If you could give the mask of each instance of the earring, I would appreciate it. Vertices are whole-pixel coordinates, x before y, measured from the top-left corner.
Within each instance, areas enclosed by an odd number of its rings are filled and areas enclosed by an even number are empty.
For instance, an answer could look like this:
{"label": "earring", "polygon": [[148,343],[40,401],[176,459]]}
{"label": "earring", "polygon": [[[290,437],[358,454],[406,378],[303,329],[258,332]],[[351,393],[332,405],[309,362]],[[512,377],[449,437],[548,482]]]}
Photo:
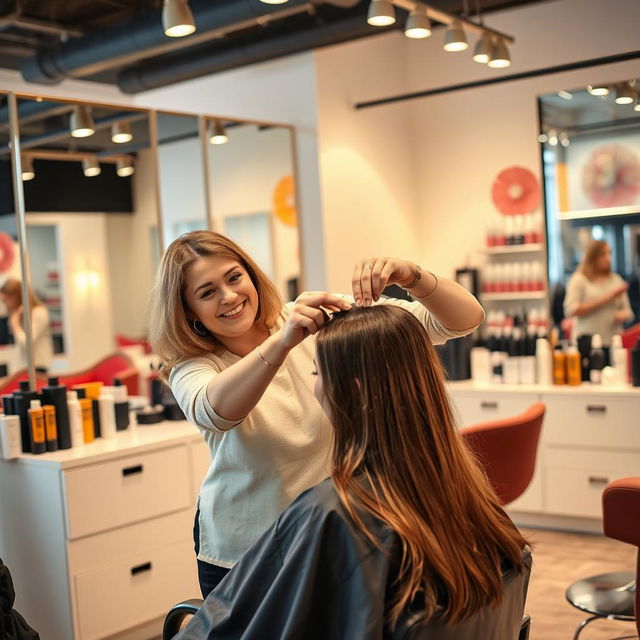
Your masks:
{"label": "earring", "polygon": [[197,319],[192,320],[192,329],[194,333],[200,337],[206,337],[211,334],[201,321]]}

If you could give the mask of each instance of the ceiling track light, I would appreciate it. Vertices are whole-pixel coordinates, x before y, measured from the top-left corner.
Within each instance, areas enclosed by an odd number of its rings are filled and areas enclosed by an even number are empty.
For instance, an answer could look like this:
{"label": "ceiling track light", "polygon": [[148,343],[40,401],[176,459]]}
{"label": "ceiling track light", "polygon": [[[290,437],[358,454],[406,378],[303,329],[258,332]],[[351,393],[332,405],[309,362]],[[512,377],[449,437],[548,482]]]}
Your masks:
{"label": "ceiling track light", "polygon": [[368,12],[367,22],[371,25],[380,27],[387,26],[394,24],[396,20],[394,7],[390,0],[371,0]]}
{"label": "ceiling track light", "polygon": [[222,122],[218,120],[214,120],[211,125],[210,134],[209,140],[211,144],[218,145],[227,143],[229,139]]}
{"label": "ceiling track light", "polygon": [[119,177],[127,177],[132,175],[135,171],[133,160],[130,158],[123,158],[116,161],[116,172]]}
{"label": "ceiling track light", "polygon": [[482,64],[487,64],[494,55],[494,47],[492,37],[489,33],[484,33],[477,42],[474,50],[473,61]]}
{"label": "ceiling track light", "polygon": [[126,143],[131,141],[133,137],[130,125],[126,122],[119,122],[112,125],[111,132],[111,139],[113,143],[120,144]]}
{"label": "ceiling track light", "polygon": [[169,37],[184,37],[196,32],[195,22],[187,0],[164,0],[164,4],[162,12],[162,22],[165,35]]}
{"label": "ceiling track light", "polygon": [[35,179],[35,174],[33,166],[33,159],[28,156],[21,156],[21,177],[23,181],[29,181]]}
{"label": "ceiling track light", "polygon": [[624,83],[617,86],[615,90],[616,97],[615,98],[615,103],[620,105],[624,105],[631,104],[635,101],[636,96],[635,92],[628,83]]}
{"label": "ceiling track light", "polygon": [[421,9],[416,6],[411,11],[407,19],[404,32],[404,35],[409,38],[416,39],[428,38],[432,33],[430,21],[425,10]]}
{"label": "ceiling track light", "polygon": [[468,44],[465,32],[460,22],[455,20],[448,27],[445,34],[444,50],[450,52],[456,52],[465,50],[468,48]]}
{"label": "ceiling track light", "polygon": [[508,67],[511,63],[510,55],[506,44],[503,39],[499,38],[494,41],[493,48],[493,53],[488,62],[488,66],[492,68],[503,68]]}
{"label": "ceiling track light", "polygon": [[82,166],[85,177],[93,177],[98,176],[101,172],[101,168],[95,156],[91,156],[83,159],[82,162]]}
{"label": "ceiling track light", "polygon": [[80,138],[89,137],[95,133],[95,125],[91,113],[91,109],[86,105],[76,105],[70,115],[70,129],[72,137]]}
{"label": "ceiling track light", "polygon": [[289,0],[260,0],[262,3],[266,4],[275,5],[284,4]]}
{"label": "ceiling track light", "polygon": [[608,96],[610,92],[609,86],[603,85],[587,85],[587,89],[590,94],[594,96]]}

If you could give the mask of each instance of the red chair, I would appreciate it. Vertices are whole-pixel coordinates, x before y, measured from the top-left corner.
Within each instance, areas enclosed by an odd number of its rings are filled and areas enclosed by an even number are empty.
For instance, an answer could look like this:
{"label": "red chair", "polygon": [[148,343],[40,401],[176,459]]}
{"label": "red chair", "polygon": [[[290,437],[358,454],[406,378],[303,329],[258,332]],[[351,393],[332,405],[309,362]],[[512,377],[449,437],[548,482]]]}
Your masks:
{"label": "red chair", "polygon": [[597,619],[613,619],[634,622],[640,636],[640,595],[636,586],[640,576],[640,477],[617,479],[608,484],[603,493],[602,499],[603,509],[603,531],[606,536],[638,547],[638,556],[635,572],[617,572],[597,575],[575,582],[567,589],[566,598],[574,607],[593,615],[580,623],[573,637],[576,640],[587,625]]}
{"label": "red chair", "polygon": [[126,386],[129,395],[138,395],[139,391],[139,372],[137,368],[133,366],[132,360],[125,355],[116,353],[104,358],[92,366],[80,372],[62,375],[58,376],[60,383],[70,387],[74,385],[90,382],[99,381],[106,385],[113,385],[115,380],[119,380],[122,384]]}
{"label": "red chair", "polygon": [[150,344],[144,337],[136,338],[132,338],[123,334],[116,334],[116,343],[118,348],[126,347],[131,346],[142,346],[145,354],[149,354],[153,352],[152,351]]}
{"label": "red chair", "polygon": [[528,408],[525,412],[517,416],[488,422],[461,429],[461,435],[466,444],[482,465],[492,486],[503,505],[509,504],[522,495],[530,483],[534,473],[538,442],[546,407],[543,403],[536,403]]}

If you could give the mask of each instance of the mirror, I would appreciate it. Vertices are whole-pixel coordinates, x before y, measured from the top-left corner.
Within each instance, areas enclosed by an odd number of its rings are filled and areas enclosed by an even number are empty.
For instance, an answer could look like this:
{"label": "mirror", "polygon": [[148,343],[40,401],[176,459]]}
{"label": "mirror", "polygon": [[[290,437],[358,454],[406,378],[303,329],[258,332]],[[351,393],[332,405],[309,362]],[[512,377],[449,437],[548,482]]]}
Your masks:
{"label": "mirror", "polygon": [[[140,110],[23,97],[18,100],[19,127],[32,290],[48,317],[48,337],[39,337],[34,315],[34,354],[36,367],[60,374],[74,373],[90,367],[125,344],[144,341],[148,297],[159,254],[155,167],[149,129],[149,113]],[[53,357],[46,355],[48,349],[53,351]]]}
{"label": "mirror", "polygon": [[611,268],[629,284],[628,294],[633,316],[622,323],[622,328],[629,327],[640,319],[640,121],[640,80],[624,78],[615,81],[574,88],[539,97],[541,128],[538,138],[542,146],[548,250],[548,269],[555,323],[560,325],[564,318],[562,306],[566,285],[582,260],[585,249],[592,239],[606,241],[611,249]]}
{"label": "mirror", "polygon": [[[1,184],[0,193],[0,288],[10,279],[20,281],[22,277],[16,215],[14,201],[10,146],[10,112],[7,93],[0,93],[0,180]],[[12,313],[4,301],[0,299],[0,377],[10,375],[27,366],[25,348],[14,337],[10,329],[9,319]]]}
{"label": "mirror", "polygon": [[158,171],[160,193],[163,245],[164,249],[178,236],[189,231],[210,228],[209,222],[203,165],[202,148],[198,116],[191,115],[157,112]]}
{"label": "mirror", "polygon": [[289,127],[269,125],[207,117],[206,124],[208,177],[213,228],[234,240],[249,253],[278,288],[285,301],[295,299],[300,291],[300,249],[292,151],[292,131]]}

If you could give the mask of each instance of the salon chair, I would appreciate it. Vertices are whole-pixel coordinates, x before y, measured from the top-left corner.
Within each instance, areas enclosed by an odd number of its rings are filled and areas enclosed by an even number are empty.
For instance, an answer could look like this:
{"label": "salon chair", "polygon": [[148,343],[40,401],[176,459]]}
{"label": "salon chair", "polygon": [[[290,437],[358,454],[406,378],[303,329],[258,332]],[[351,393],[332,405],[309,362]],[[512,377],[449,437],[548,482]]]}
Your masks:
{"label": "salon chair", "polygon": [[532,405],[523,413],[513,417],[487,422],[461,429],[460,433],[465,443],[474,454],[485,470],[489,481],[503,505],[507,505],[522,495],[529,485],[534,474],[537,448],[546,408],[543,403],[537,403]]}
{"label": "salon chair", "polygon": [[[631,544],[639,548],[636,572],[617,572],[597,575],[575,582],[567,589],[566,598],[571,605],[592,615],[579,623],[572,640],[577,640],[586,626],[595,620],[608,619],[635,622],[638,635],[640,635],[640,621],[637,614],[640,610],[640,594],[637,590],[637,583],[640,578],[640,478],[624,478],[611,482],[605,489],[602,496],[603,512],[603,529],[605,536]],[[635,639],[636,634],[623,637]]]}
{"label": "salon chair", "polygon": [[139,372],[130,358],[124,354],[114,353],[102,359],[86,369],[78,372],[66,373],[59,376],[59,382],[69,387],[79,384],[99,381],[108,386],[113,385],[116,380],[127,387],[127,391],[129,395],[138,395],[139,391]]}

